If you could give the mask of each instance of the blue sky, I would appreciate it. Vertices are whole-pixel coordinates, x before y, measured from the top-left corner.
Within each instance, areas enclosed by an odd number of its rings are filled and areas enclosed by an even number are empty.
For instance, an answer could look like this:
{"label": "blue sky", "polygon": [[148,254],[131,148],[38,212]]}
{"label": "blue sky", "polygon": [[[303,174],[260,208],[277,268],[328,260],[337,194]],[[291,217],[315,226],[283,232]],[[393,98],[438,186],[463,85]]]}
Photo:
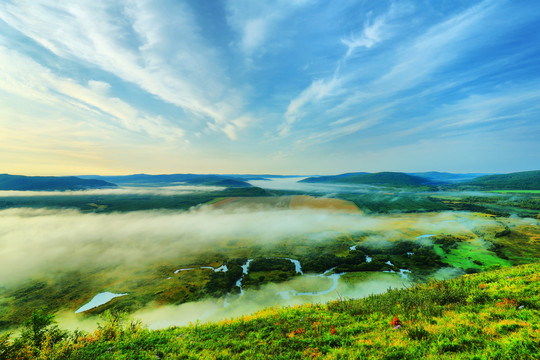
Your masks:
{"label": "blue sky", "polygon": [[355,171],[403,171],[506,172],[540,169],[540,1],[483,1],[400,1],[232,0],[228,1],[132,0],[54,1],[50,0],[3,0],[0,4],[0,172],[41,175],[156,173],[246,173],[331,174]]}

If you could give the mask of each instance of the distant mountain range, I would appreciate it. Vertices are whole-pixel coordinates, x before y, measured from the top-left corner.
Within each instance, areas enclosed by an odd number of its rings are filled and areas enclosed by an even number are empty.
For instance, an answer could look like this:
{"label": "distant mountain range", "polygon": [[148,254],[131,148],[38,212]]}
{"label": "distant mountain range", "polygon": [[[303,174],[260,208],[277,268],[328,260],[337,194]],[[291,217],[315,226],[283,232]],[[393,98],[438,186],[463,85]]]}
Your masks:
{"label": "distant mountain range", "polygon": [[231,187],[251,187],[252,185],[243,180],[243,179],[228,175],[211,175],[189,174],[163,174],[159,175],[137,174],[132,175],[118,176],[94,176],[90,175],[80,176],[81,178],[88,179],[98,179],[112,182],[116,184],[122,185],[157,186],[170,185],[174,184],[214,186]]}
{"label": "distant mountain range", "polygon": [[118,185],[103,180],[91,179],[83,179],[73,176],[63,177],[41,176],[26,176],[18,175],[0,174],[0,190],[42,191],[54,191],[77,190],[104,188],[116,187]]}
{"label": "distant mountain range", "polygon": [[478,177],[492,174],[480,173],[457,173],[437,172],[433,171],[431,172],[408,173],[407,174],[421,177],[426,178],[435,183],[455,183],[467,181],[474,179]]}
{"label": "distant mountain range", "polygon": [[300,181],[306,183],[350,184],[382,186],[406,188],[422,188],[440,186],[446,189],[467,190],[540,190],[540,170],[503,174],[488,175],[482,174],[457,174],[433,172],[417,173],[413,173],[409,174],[397,172],[361,173],[349,173],[332,176],[322,176],[310,177]]}
{"label": "distant mountain range", "polygon": [[310,177],[300,181],[306,183],[321,183],[344,184],[356,184],[382,186],[415,187],[419,187],[432,184],[430,180],[426,178],[407,174],[398,172],[381,172],[379,173],[349,173],[333,176]]}
{"label": "distant mountain range", "polygon": [[478,177],[472,180],[459,184],[474,187],[479,187],[486,190],[540,190],[540,170],[529,171],[504,174],[490,175]]}
{"label": "distant mountain range", "polygon": [[[404,188],[419,190],[434,190],[438,189],[451,190],[540,190],[540,170],[502,174],[487,175],[478,173],[464,174],[458,174],[435,172],[413,173],[389,172],[370,173],[364,172],[347,173],[337,175],[308,177],[299,182],[306,183],[363,185]],[[136,186],[168,186],[178,184],[186,185],[215,186],[231,188],[242,188],[253,187],[246,181],[290,177],[281,175],[211,175],[189,174],[173,174],[155,175],[139,174],[120,176],[100,176],[90,175],[75,177],[29,176],[0,174],[0,190],[28,190],[39,191],[54,190],[58,191],[91,189],[115,187],[119,185]]]}

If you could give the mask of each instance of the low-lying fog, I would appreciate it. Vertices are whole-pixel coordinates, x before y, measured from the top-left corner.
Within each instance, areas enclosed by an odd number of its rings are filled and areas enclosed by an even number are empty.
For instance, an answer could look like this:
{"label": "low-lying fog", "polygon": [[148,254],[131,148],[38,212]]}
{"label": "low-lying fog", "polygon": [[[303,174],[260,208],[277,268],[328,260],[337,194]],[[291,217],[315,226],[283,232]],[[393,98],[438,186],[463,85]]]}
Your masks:
{"label": "low-lying fog", "polygon": [[[236,295],[230,295],[223,299],[209,299],[177,305],[167,305],[157,307],[150,305],[132,314],[131,318],[140,320],[151,329],[166,328],[170,326],[182,326],[190,323],[222,320],[252,314],[265,308],[277,306],[288,306],[307,303],[322,303],[339,298],[356,298],[385,292],[390,288],[401,288],[412,285],[411,283],[394,275],[385,273],[372,273],[353,283],[340,282],[336,290],[323,295],[313,296],[306,295],[302,296],[280,296],[280,293],[307,287],[315,291],[322,290],[329,285],[319,281],[318,286],[314,286],[308,277],[301,277],[278,284],[267,284],[256,290],[246,290],[242,296]],[[93,330],[99,320],[94,318],[84,319],[72,312],[61,312],[57,317],[63,328]]]}
{"label": "low-lying fog", "polygon": [[217,191],[224,190],[224,187],[212,186],[195,186],[177,184],[179,185],[152,187],[148,186],[144,187],[131,186],[112,188],[97,189],[57,191],[28,191],[0,190],[0,197],[22,197],[45,196],[75,196],[98,195],[160,195],[165,196]]}
{"label": "low-lying fog", "polygon": [[264,180],[252,180],[248,181],[251,185],[262,188],[277,190],[286,190],[299,191],[311,193],[327,194],[338,193],[374,191],[378,191],[377,187],[365,185],[333,184],[303,183],[304,182],[298,182],[308,177],[289,177],[285,178],[275,178]]}
{"label": "low-lying fog", "polygon": [[0,211],[0,283],[7,284],[52,271],[83,269],[87,266],[98,264],[105,266],[130,266],[134,264],[151,264],[160,261],[171,261],[183,254],[203,253],[212,247],[213,243],[234,239],[248,239],[255,244],[268,245],[274,242],[306,236],[314,241],[335,234],[362,231],[384,231],[384,238],[392,239],[403,235],[399,230],[410,229],[417,232],[429,234],[439,231],[456,231],[456,223],[444,222],[453,217],[447,213],[443,213],[420,216],[372,216],[337,213],[324,210],[288,210],[262,209],[254,212],[252,208],[228,210],[204,206],[185,212],[160,210],[102,214],[84,213],[74,210],[15,208]]}
{"label": "low-lying fog", "polygon": [[[288,177],[286,178],[272,178],[264,180],[252,180],[248,181],[251,185],[267,189],[299,191],[318,194],[322,194],[357,193],[367,193],[374,194],[381,193],[388,194],[388,187],[383,188],[371,185],[351,184],[306,183],[298,182],[308,177]],[[473,191],[421,191],[420,193],[432,193],[443,196],[465,197],[469,196],[492,197],[506,197],[510,198],[512,194],[497,193],[493,192]],[[403,188],[392,188],[392,192],[396,194],[405,193],[412,193],[411,190]],[[418,191],[412,191],[414,193],[419,193]]]}

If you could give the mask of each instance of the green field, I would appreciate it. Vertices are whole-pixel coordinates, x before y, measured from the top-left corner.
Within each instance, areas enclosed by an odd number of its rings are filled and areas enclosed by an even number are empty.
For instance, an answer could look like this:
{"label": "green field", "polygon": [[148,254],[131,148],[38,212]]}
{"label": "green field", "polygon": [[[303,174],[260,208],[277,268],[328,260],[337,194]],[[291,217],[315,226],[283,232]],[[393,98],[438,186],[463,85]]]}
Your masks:
{"label": "green field", "polygon": [[449,253],[444,252],[440,246],[436,245],[435,248],[436,253],[441,256],[442,260],[456,268],[460,268],[464,270],[473,268],[474,269],[480,270],[494,266],[512,266],[511,262],[505,259],[501,259],[492,252],[487,250],[483,246],[470,242],[461,242],[456,249],[451,249]]}

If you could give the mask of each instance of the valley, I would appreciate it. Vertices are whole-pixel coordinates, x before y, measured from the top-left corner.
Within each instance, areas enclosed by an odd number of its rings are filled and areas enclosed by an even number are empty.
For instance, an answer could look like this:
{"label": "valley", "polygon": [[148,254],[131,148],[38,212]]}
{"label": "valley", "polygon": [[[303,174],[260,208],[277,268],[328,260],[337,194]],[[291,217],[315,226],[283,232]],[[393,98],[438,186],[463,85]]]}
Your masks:
{"label": "valley", "polygon": [[[269,306],[324,302],[338,298],[354,298],[437,279],[443,279],[536,261],[540,256],[540,225],[536,217],[538,197],[535,193],[428,192],[397,188],[331,187],[301,188],[289,179],[289,185],[231,188],[175,184],[144,186],[123,186],[119,188],[65,193],[19,194],[0,197],[0,228],[4,235],[3,268],[10,268],[9,276],[2,276],[0,326],[4,330],[15,328],[36,308],[56,313],[62,323],[74,328],[94,328],[100,313],[107,311],[123,311],[143,320],[152,328],[240,316]],[[258,180],[253,183],[260,186],[275,180]]]}

